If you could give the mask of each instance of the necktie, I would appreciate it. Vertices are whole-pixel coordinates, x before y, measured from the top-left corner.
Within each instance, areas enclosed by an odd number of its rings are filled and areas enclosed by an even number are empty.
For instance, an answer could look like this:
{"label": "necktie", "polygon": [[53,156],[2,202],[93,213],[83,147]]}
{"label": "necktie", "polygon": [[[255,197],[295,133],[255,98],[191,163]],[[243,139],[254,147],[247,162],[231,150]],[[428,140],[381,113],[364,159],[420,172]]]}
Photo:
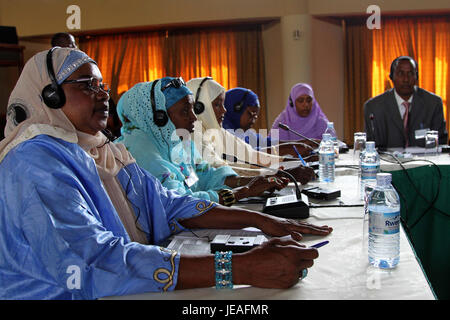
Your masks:
{"label": "necktie", "polygon": [[405,101],[401,104],[405,107],[405,113],[403,118],[404,132],[405,139],[406,143],[405,142],[405,147],[408,147],[409,143],[408,134],[408,121],[409,107],[410,103]]}

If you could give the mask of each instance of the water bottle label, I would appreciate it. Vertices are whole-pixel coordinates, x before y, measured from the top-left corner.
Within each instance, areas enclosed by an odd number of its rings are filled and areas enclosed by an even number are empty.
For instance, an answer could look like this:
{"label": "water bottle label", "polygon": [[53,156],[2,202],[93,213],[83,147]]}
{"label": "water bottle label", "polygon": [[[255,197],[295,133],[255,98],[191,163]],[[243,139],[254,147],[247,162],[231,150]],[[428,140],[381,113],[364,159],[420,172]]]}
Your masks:
{"label": "water bottle label", "polygon": [[365,165],[361,165],[361,179],[364,180],[368,179],[372,179],[376,180],[376,176],[379,170],[379,165],[371,165],[363,164]]}
{"label": "water bottle label", "polygon": [[399,232],[400,218],[400,211],[392,212],[380,212],[369,209],[369,232],[374,234],[385,235],[395,234]]}
{"label": "water bottle label", "polygon": [[335,154],[334,152],[332,153],[319,153],[319,161],[321,164],[328,165],[333,165],[335,160]]}

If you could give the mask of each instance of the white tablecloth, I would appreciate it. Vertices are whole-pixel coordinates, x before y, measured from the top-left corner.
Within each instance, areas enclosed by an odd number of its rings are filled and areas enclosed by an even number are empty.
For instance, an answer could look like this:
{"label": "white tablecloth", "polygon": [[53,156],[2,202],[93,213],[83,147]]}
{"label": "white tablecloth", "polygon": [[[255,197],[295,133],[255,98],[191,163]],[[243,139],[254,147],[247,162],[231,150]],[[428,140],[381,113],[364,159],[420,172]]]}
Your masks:
{"label": "white tablecloth", "polygon": [[[190,289],[164,293],[149,293],[120,297],[112,297],[108,299],[185,299],[190,300],[203,299],[232,300],[248,299],[252,300],[265,299],[277,300],[306,299],[435,299],[434,295],[402,228],[400,234],[400,261],[397,267],[391,270],[382,270],[369,266],[368,262],[366,241],[363,241],[363,206],[357,207],[338,207],[316,208],[310,209],[310,217],[307,221],[315,224],[332,226],[334,230],[328,237],[322,237],[305,235],[302,243],[310,245],[325,239],[331,242],[327,245],[318,249],[320,256],[316,259],[313,267],[309,269],[308,276],[293,287],[287,290],[269,289],[264,289],[247,286],[237,286],[232,290],[217,290],[213,288]],[[345,204],[362,204],[358,197],[357,176],[337,175],[335,183],[331,186],[341,189],[342,194],[341,201]],[[244,207],[251,209],[260,210],[263,205],[257,204],[251,204]],[[342,155],[337,163],[344,163],[352,158],[348,155]],[[339,200],[329,203],[339,203]],[[310,185],[319,184],[315,182]]]}

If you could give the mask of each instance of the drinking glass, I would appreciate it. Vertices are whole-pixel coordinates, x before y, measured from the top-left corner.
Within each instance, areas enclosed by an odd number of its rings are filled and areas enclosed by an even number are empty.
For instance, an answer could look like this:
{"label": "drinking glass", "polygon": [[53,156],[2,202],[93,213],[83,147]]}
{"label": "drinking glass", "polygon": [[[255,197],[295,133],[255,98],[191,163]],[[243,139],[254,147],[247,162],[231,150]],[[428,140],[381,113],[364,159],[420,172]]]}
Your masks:
{"label": "drinking glass", "polygon": [[430,149],[432,151],[431,152],[427,154],[436,155],[438,154],[439,140],[438,131],[432,130],[430,130],[426,132],[425,141],[425,147],[426,149]]}

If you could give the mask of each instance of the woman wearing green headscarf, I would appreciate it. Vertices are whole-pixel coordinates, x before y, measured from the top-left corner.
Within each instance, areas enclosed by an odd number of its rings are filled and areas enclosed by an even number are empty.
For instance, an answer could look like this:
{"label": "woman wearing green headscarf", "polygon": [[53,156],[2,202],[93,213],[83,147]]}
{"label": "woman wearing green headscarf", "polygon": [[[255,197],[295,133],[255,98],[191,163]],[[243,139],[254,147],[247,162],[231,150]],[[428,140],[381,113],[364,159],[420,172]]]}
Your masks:
{"label": "woman wearing green headscarf", "polygon": [[288,179],[274,176],[268,177],[239,177],[229,165],[215,168],[202,159],[190,137],[197,119],[193,109],[194,100],[191,92],[180,78],[166,77],[152,82],[139,83],[124,94],[119,101],[117,109],[120,118],[123,124],[121,138],[117,141],[124,144],[136,160],[139,165],[157,177],[166,188],[176,191],[181,194],[188,194],[202,199],[211,200],[222,204],[229,205],[240,199],[259,195],[267,190],[281,189],[287,186]]}

